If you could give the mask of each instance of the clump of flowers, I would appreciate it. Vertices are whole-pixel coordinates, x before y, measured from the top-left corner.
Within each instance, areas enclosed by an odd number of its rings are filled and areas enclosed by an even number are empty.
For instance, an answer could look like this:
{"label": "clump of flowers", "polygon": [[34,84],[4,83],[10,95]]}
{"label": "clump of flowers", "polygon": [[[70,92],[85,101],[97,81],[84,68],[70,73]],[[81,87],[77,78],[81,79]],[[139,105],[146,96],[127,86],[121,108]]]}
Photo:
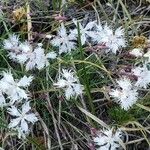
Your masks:
{"label": "clump of flowers", "polygon": [[[106,50],[105,53],[111,52],[115,54],[116,54],[119,49],[126,46],[126,42],[124,34],[124,29],[121,27],[117,28],[115,31],[109,26],[107,24],[103,26],[101,24],[97,24],[96,21],[94,21],[87,23],[85,26],[83,25],[79,22],[79,26],[81,43],[83,45],[90,43],[91,45],[100,44],[104,45]],[[60,28],[59,27],[58,35],[54,37],[51,41],[51,44],[59,48],[59,54],[66,53],[70,53],[72,49],[75,49],[75,41],[78,41],[78,25],[77,20],[73,19],[73,21],[76,26],[74,29],[70,30],[67,35],[67,33],[66,29],[63,24],[62,24]]]}
{"label": "clump of flowers", "polygon": [[53,52],[48,52],[50,53],[45,54],[45,50],[42,48],[42,44],[38,44],[37,47],[33,48],[31,44],[27,42],[20,43],[22,42],[19,41],[19,37],[13,34],[14,35],[10,35],[8,39],[4,40],[4,49],[8,50],[9,54],[8,55],[12,60],[21,64],[24,64],[26,67],[26,71],[31,70],[35,68],[39,69],[39,70],[49,65],[49,59],[55,59],[57,55]]}
{"label": "clump of flowers", "polygon": [[[3,72],[2,75],[3,76],[1,80],[0,81],[0,90],[1,88],[0,96],[0,107],[6,107],[8,111],[9,112],[7,113],[16,118],[12,119],[8,126],[10,128],[13,130],[17,131],[18,135],[19,138],[23,137],[24,139],[29,133],[28,122],[33,124],[38,120],[35,114],[34,113],[30,113],[28,112],[32,109],[31,108],[29,105],[29,92],[27,88],[29,87],[33,79],[33,76],[28,76],[30,77],[24,76],[20,79],[15,79],[10,71],[6,72]],[[23,103],[22,108],[22,110],[20,110],[16,107],[21,103]]]}
{"label": "clump of flowers", "polygon": [[123,77],[123,78],[121,77],[117,82],[119,86],[117,89],[112,89],[109,93],[111,97],[113,97],[116,102],[120,104],[123,109],[127,110],[133,106],[137,101],[138,100],[139,92],[140,88],[144,88],[144,89],[148,88],[148,87],[150,83],[150,78],[149,59],[149,49],[145,54],[142,48],[134,48],[133,50],[128,53],[130,54],[141,59],[141,61],[139,65],[136,64],[136,65],[131,68],[130,72],[126,73],[130,76],[135,77],[130,79],[127,77],[128,78]]}

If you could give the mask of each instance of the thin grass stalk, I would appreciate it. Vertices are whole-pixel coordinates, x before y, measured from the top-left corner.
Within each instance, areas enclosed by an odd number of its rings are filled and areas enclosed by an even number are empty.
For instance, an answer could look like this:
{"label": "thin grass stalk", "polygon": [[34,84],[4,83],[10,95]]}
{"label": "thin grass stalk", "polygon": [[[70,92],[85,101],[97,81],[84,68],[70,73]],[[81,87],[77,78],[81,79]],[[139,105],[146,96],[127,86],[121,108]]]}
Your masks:
{"label": "thin grass stalk", "polygon": [[[85,85],[85,89],[87,94],[90,107],[90,110],[94,115],[95,113],[93,102],[90,91],[89,83],[88,82],[86,69],[84,64],[81,66],[83,67],[84,81]],[[84,60],[83,48],[82,47],[81,40],[81,36],[79,35],[81,35],[80,31],[79,22],[77,22],[78,37],[79,48],[82,61],[83,60]]]}
{"label": "thin grass stalk", "polygon": [[[57,137],[60,148],[60,150],[64,150],[63,149],[60,137],[58,129],[56,122],[56,120],[52,106],[49,95],[49,93],[47,93],[46,96],[47,97],[48,109],[50,112],[51,113],[54,126],[56,135]],[[47,86],[47,90],[49,88],[48,81],[49,68],[47,68],[46,70],[46,74]]]}

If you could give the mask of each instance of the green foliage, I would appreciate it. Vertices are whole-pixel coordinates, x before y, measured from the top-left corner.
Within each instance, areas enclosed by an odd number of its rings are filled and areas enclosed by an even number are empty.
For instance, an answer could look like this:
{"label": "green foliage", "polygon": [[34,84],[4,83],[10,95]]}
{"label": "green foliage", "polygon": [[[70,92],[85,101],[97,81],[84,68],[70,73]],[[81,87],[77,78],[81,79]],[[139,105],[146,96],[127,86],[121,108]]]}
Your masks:
{"label": "green foliage", "polygon": [[140,119],[144,120],[146,117],[147,119],[147,117],[149,114],[149,112],[140,108],[136,106],[135,108],[134,106],[133,110],[132,108],[130,112],[134,117],[135,118],[138,120],[142,120]]}
{"label": "green foliage", "polygon": [[45,148],[44,144],[39,144],[40,142],[37,137],[31,138],[32,137],[28,137],[28,142],[32,144],[36,147],[36,150],[45,150]]}
{"label": "green foliage", "polygon": [[0,110],[0,128],[3,129],[7,128],[7,124],[4,117],[4,110]]}
{"label": "green foliage", "polygon": [[118,106],[114,107],[113,107],[109,109],[108,110],[109,117],[113,120],[111,121],[114,121],[115,124],[124,125],[122,124],[129,122],[127,121],[131,121],[135,120],[132,114],[129,113],[129,111],[126,111],[122,109]]}
{"label": "green foliage", "polygon": [[62,2],[62,0],[52,0],[53,9],[56,10],[60,9]]}

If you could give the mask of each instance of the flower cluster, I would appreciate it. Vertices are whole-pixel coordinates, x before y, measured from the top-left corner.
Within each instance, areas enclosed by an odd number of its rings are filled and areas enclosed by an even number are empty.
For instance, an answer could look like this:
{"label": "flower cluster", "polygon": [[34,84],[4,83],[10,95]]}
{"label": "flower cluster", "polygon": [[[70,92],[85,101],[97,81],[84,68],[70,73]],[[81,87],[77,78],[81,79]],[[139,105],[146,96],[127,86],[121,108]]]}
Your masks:
{"label": "flower cluster", "polygon": [[[28,122],[33,124],[38,120],[34,113],[31,113],[29,112],[31,108],[29,105],[29,92],[27,89],[28,87],[31,83],[33,79],[33,77],[32,76],[26,77],[28,76],[24,76],[19,80],[14,78],[11,72],[10,71],[8,72],[3,72],[2,75],[3,76],[1,80],[0,81],[0,90],[1,88],[0,95],[0,107],[6,107],[8,112],[14,119],[12,119],[8,126],[10,128],[17,131],[18,133],[18,137],[20,138],[23,137],[24,139],[29,132]],[[24,102],[22,106],[22,110],[18,110],[17,106],[23,102]]]}
{"label": "flower cluster", "polygon": [[73,19],[73,21],[76,26],[76,28],[67,32],[66,29],[63,24],[62,24],[60,28],[59,27],[58,35],[54,37],[51,41],[51,44],[59,48],[59,54],[71,52],[71,50],[75,49],[76,47],[75,41],[79,41],[77,40],[78,36],[78,27],[80,31],[81,43],[83,45],[87,44],[85,43],[90,43],[91,45],[100,44],[104,45],[106,50],[106,53],[111,52],[115,54],[116,54],[119,49],[126,46],[126,41],[124,35],[124,31],[121,26],[114,31],[111,27],[106,24],[103,27],[101,24],[97,24],[96,21],[94,21],[87,23],[88,24],[84,26],[80,23],[77,23],[77,20]]}
{"label": "flower cluster", "polygon": [[115,132],[113,128],[112,129],[103,130],[99,132],[96,136],[97,137],[93,137],[93,140],[95,144],[98,147],[97,150],[115,150],[119,148],[120,146],[120,142],[123,140],[121,139],[123,135],[122,131],[118,129]]}
{"label": "flower cluster", "polygon": [[49,63],[48,59],[55,59],[56,57],[56,53],[52,52],[45,54],[45,50],[42,48],[42,44],[38,44],[37,47],[33,48],[32,45],[27,42],[20,43],[22,42],[19,41],[19,37],[15,35],[10,35],[8,39],[4,40],[3,45],[4,45],[4,49],[8,50],[9,54],[8,55],[12,60],[21,64],[24,64],[26,67],[26,71],[31,70],[35,68],[39,69],[39,70],[49,65]]}
{"label": "flower cluster", "polygon": [[128,53],[136,57],[141,58],[141,62],[138,66],[137,64],[130,69],[130,72],[126,73],[129,75],[127,76],[133,76],[134,78],[129,79],[129,77],[125,77],[125,76],[120,78],[117,82],[119,86],[117,89],[112,89],[109,94],[110,94],[111,98],[112,96],[116,102],[120,104],[123,109],[127,110],[135,104],[138,99],[139,92],[138,92],[140,88],[142,88],[146,89],[150,83],[150,71],[149,67],[150,59],[150,53],[149,49],[145,54],[142,48],[134,48],[133,50]]}

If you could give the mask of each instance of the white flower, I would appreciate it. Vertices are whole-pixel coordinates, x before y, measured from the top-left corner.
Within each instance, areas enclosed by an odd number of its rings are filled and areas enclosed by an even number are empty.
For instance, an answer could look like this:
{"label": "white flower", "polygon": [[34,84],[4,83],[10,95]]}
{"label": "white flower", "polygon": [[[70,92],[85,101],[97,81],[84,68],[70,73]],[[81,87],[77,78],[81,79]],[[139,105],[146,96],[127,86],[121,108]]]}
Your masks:
{"label": "white flower", "polygon": [[38,46],[39,47],[35,48],[33,53],[35,54],[33,60],[31,60],[33,59],[29,60],[28,64],[30,61],[36,64],[33,65],[38,69],[40,70],[40,69],[44,68],[44,67],[48,61],[45,55],[44,50],[42,47]]}
{"label": "white flower", "polygon": [[109,93],[113,98],[114,96],[114,100],[121,105],[121,108],[125,109],[123,110],[127,110],[134,104],[135,104],[138,99],[138,93],[136,88],[134,87],[133,86],[130,80],[126,78],[123,78],[117,81],[117,82],[119,86],[118,89],[112,89],[110,93]]}
{"label": "white flower", "polygon": [[2,91],[2,92],[6,94],[10,100],[10,104],[11,102],[12,104],[16,101],[18,101],[24,99],[28,99],[28,94],[27,90],[24,89],[29,86],[33,78],[32,76],[27,77],[25,76],[19,80],[15,80],[12,75],[11,72],[3,72],[3,77],[0,81],[0,87]]}
{"label": "white flower", "polygon": [[24,42],[20,44],[19,47],[20,52],[16,55],[16,60],[19,62],[17,63],[23,64],[28,60],[30,55],[32,55],[33,48],[32,47],[28,42]]}
{"label": "white flower", "polygon": [[14,61],[20,63],[20,64],[24,64],[27,60],[28,58],[28,54],[32,52],[32,46],[27,42],[20,43],[22,42],[20,42],[18,37],[16,35],[12,35],[8,38],[10,39],[4,40],[3,44],[4,42],[4,48],[8,50],[9,50],[8,56]]}
{"label": "white flower", "polygon": [[52,52],[50,52],[47,54],[45,54],[43,47],[42,49],[42,45],[40,42],[38,45],[34,50],[31,45],[29,43],[25,42],[19,45],[21,51],[20,52],[16,57],[16,61],[17,59],[19,63],[22,63],[26,65],[26,69],[27,71],[36,68],[40,70],[40,69],[44,68],[44,67],[49,65],[49,63],[48,59],[55,59],[56,57],[56,53]]}
{"label": "white flower", "polygon": [[13,60],[16,61],[16,57],[17,53],[21,52],[20,51],[19,48],[20,40],[19,42],[19,37],[17,35],[13,34],[8,36],[10,37],[9,38],[4,40],[3,43],[4,49],[8,50],[9,52],[8,56]]}
{"label": "white flower", "polygon": [[70,99],[71,97],[81,95],[83,90],[83,87],[79,82],[77,77],[75,77],[74,72],[63,69],[62,70],[61,79],[59,79],[57,83],[54,84],[55,86],[59,88],[63,88],[65,91],[65,93],[66,99]]}
{"label": "white flower", "polygon": [[138,79],[137,80],[135,84],[135,86],[140,87],[147,88],[148,84],[149,86],[150,80],[150,69],[149,71],[146,64],[143,64],[143,67],[136,67],[133,69],[132,70],[133,74],[136,76],[137,76]]}
{"label": "white flower", "polygon": [[[81,36],[80,34],[81,39],[81,43],[83,46],[86,42],[88,37],[94,38],[93,37],[95,36],[95,32],[94,32],[91,30],[94,26],[95,28],[95,21],[91,22],[89,22],[84,28],[81,24],[80,22],[79,25],[80,32]],[[72,39],[76,40],[78,36],[77,21],[78,20],[73,19],[73,21],[76,26],[77,27],[73,30],[71,30],[70,37],[71,35]]]}
{"label": "white flower", "polygon": [[40,47],[38,47],[34,50],[35,58],[35,62],[36,68],[40,70],[40,69],[44,68],[44,67],[49,65],[49,63],[48,59],[55,59],[57,55],[56,54],[55,52],[50,52],[45,55],[44,50],[44,49],[39,46]]}
{"label": "white flower", "polygon": [[49,52],[49,53],[45,55],[44,50],[41,46],[37,46],[39,47],[36,47],[32,53],[31,52],[29,56],[28,56],[29,58],[26,64],[26,68],[27,72],[29,70],[33,70],[31,69],[36,68],[40,70],[40,69],[44,68],[44,67],[49,65],[49,63],[48,59],[55,59],[57,55],[55,55],[57,54],[53,52]]}
{"label": "white flower", "polygon": [[49,59],[55,59],[57,56],[58,55],[54,52],[50,52],[46,54],[46,58]]}
{"label": "white flower", "polygon": [[12,50],[16,51],[18,49],[19,43],[19,37],[14,34],[10,35],[9,34],[9,38],[4,40],[3,45],[4,45],[4,49],[8,50]]}
{"label": "white flower", "polygon": [[126,42],[124,36],[124,30],[120,27],[115,30],[115,32],[113,32],[113,30],[109,27],[106,25],[103,27],[103,29],[101,33],[101,41],[100,39],[99,43],[103,43],[107,46],[105,47],[108,47],[108,51],[107,52],[111,51],[112,53],[116,54],[116,52],[120,49],[118,48],[124,47],[126,46]]}
{"label": "white flower", "polygon": [[122,90],[127,90],[132,88],[132,84],[130,80],[127,78],[121,78],[121,79],[117,81],[117,82],[119,86]]}
{"label": "white flower", "polygon": [[10,59],[11,59],[16,62],[22,64],[24,64],[28,59],[29,54],[32,52],[32,46],[27,42],[25,42],[21,43],[20,41],[20,43],[14,52],[14,49],[13,51],[9,51],[8,55]]}
{"label": "white flower", "polygon": [[52,45],[58,47],[59,49],[59,54],[66,53],[70,52],[68,53],[70,53],[72,49],[75,49],[75,43],[72,41],[70,40],[72,40],[70,36],[68,35],[67,34],[66,29],[62,23],[60,29],[59,27],[58,35],[56,37],[55,36],[51,42]]}
{"label": "white flower", "polygon": [[[132,89],[127,91],[125,90],[121,90],[115,89],[114,91],[113,89],[111,93],[110,91],[110,95],[115,98],[115,101],[120,104],[122,109],[127,110],[135,104],[138,98],[136,97],[138,97],[138,93],[136,89],[132,90]],[[133,93],[128,93],[131,92]]]}
{"label": "white flower", "polygon": [[26,87],[30,86],[31,83],[33,79],[33,76],[28,76],[30,77],[25,76],[24,77],[20,79],[20,80],[18,83],[17,82],[18,86],[22,87]]}
{"label": "white flower", "polygon": [[22,43],[21,42],[19,46],[20,52],[21,53],[26,53],[34,51],[33,50],[31,45],[29,44],[31,43],[29,43],[26,41]]}
{"label": "white flower", "polygon": [[97,24],[99,25],[95,24],[96,28],[97,29],[92,32],[94,33],[89,35],[91,36],[93,42],[95,43],[99,43],[102,44],[100,42],[103,37],[102,34],[103,36],[103,28],[101,24]]}
{"label": "white flower", "polygon": [[129,52],[130,54],[136,57],[142,57],[143,56],[142,49],[140,48],[134,48],[133,50]]}
{"label": "white flower", "polygon": [[120,143],[121,140],[122,142],[121,138],[123,135],[123,134],[119,129],[115,131],[114,130],[113,128],[111,129],[100,131],[100,133],[96,136],[98,137],[94,137],[93,140],[98,147],[99,145],[99,147],[95,149],[97,150],[117,150],[117,148],[118,148],[122,145],[118,144]]}
{"label": "white flower", "polygon": [[21,63],[22,63],[26,65],[26,70],[28,70],[26,71],[31,70],[35,68],[42,69],[45,65],[46,58],[45,57],[44,50],[41,46],[43,45],[39,44],[38,45],[34,50],[32,47],[28,42],[23,42],[25,43],[21,43],[20,46],[20,50],[21,50],[20,54],[18,54],[16,58],[20,64]]}
{"label": "white flower", "polygon": [[33,125],[37,120],[38,122],[38,119],[34,113],[32,113],[28,112],[32,109],[31,108],[29,105],[29,102],[27,102],[22,105],[22,110],[18,110],[15,106],[13,106],[10,108],[8,108],[8,113],[12,116],[16,118],[10,120],[12,121],[9,124],[9,128],[16,129],[20,129],[18,130],[19,132],[19,138],[24,132],[24,134],[28,134],[29,132],[29,128],[28,123],[32,123]]}

